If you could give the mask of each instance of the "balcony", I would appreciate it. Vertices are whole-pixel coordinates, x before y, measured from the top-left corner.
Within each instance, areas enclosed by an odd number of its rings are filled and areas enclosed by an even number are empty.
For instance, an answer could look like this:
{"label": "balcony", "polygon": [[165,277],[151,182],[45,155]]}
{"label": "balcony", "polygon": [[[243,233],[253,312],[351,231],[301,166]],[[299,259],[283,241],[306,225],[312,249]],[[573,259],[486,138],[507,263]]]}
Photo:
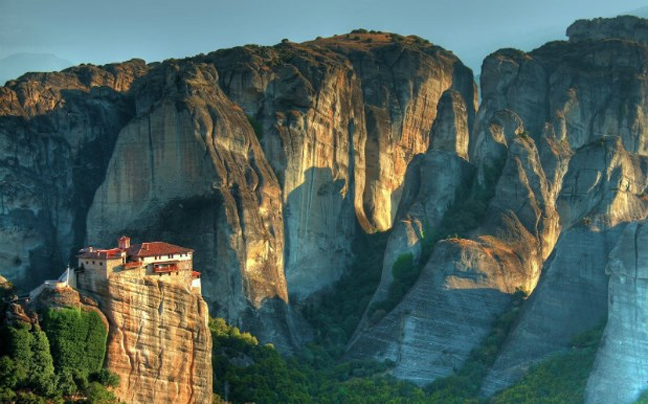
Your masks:
{"label": "balcony", "polygon": [[159,264],[154,264],[153,267],[153,273],[158,274],[177,272],[179,271],[178,267],[176,263],[161,263]]}

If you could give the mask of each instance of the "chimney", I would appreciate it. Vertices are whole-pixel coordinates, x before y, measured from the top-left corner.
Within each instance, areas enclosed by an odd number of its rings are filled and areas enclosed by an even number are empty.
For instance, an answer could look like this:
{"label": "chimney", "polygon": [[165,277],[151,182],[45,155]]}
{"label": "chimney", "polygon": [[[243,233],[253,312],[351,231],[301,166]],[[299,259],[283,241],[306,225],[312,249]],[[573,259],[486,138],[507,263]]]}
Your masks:
{"label": "chimney", "polygon": [[130,246],[130,238],[126,236],[122,236],[122,237],[118,239],[118,247],[121,249],[128,249]]}

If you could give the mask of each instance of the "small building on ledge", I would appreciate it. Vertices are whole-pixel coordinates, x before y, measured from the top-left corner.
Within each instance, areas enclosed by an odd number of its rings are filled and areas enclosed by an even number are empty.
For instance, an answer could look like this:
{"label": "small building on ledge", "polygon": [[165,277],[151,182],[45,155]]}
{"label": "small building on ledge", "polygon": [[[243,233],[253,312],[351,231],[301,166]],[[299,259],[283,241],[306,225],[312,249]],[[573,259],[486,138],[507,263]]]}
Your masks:
{"label": "small building on ledge", "polygon": [[77,274],[79,286],[91,290],[96,289],[97,282],[105,281],[114,274],[126,272],[133,275],[165,277],[165,281],[182,285],[200,294],[200,273],[193,270],[193,250],[163,242],[147,242],[130,246],[130,238],[123,236],[118,239],[118,247],[109,249],[97,249],[89,247],[80,250],[77,256],[78,260]]}

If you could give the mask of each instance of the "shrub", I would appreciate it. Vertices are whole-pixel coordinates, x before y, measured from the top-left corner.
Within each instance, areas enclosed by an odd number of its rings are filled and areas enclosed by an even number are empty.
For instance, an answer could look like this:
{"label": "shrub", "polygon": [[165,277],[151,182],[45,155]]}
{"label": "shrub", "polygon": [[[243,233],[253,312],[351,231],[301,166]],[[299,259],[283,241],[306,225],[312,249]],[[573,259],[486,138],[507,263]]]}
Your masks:
{"label": "shrub", "polygon": [[51,396],[56,390],[56,383],[54,371],[53,359],[50,353],[50,346],[46,334],[39,330],[35,330],[32,334],[31,345],[32,356],[28,374],[28,384],[34,388],[40,393],[46,396]]}
{"label": "shrub", "polygon": [[16,364],[11,358],[7,356],[0,357],[0,386],[6,388],[11,389],[15,388],[19,380],[16,373]]}
{"label": "shrub", "polygon": [[[15,326],[6,326],[4,331],[6,344],[5,350],[10,358],[2,359],[0,364],[3,368],[0,372],[4,374],[2,377],[6,383],[5,387],[17,386],[31,388],[42,394],[51,395],[55,390],[53,362],[47,337],[37,325],[33,326],[29,324],[22,324]],[[13,371],[13,376],[7,373]]]}
{"label": "shrub", "polygon": [[402,299],[409,290],[416,282],[421,272],[422,267],[414,262],[414,258],[412,253],[407,253],[399,256],[393,264],[392,269],[393,280],[389,288],[388,297],[386,300],[375,302],[371,307],[369,311],[369,319],[374,324],[384,317],[384,315],[392,310]]}

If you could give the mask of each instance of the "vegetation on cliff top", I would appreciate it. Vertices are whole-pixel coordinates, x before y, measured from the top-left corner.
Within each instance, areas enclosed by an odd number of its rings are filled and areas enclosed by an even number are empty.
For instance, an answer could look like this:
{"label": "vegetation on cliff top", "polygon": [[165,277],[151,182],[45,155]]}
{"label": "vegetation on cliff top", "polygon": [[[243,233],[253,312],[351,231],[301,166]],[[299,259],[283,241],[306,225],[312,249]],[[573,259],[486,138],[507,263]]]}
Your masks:
{"label": "vegetation on cliff top", "polygon": [[93,312],[85,312],[79,309],[73,308],[54,309],[50,308],[45,311],[43,318],[43,325],[51,346],[51,350],[57,372],[76,371],[82,372],[86,376],[100,371],[103,365],[105,356],[108,331],[97,313]]}
{"label": "vegetation on cliff top", "polygon": [[43,330],[37,321],[32,323],[18,320],[3,322],[0,329],[0,403],[51,403],[78,402],[103,404],[116,403],[116,398],[107,387],[116,387],[119,383],[118,376],[102,368],[106,349],[107,330],[96,313],[71,308],[58,310],[48,309],[44,315]]}

